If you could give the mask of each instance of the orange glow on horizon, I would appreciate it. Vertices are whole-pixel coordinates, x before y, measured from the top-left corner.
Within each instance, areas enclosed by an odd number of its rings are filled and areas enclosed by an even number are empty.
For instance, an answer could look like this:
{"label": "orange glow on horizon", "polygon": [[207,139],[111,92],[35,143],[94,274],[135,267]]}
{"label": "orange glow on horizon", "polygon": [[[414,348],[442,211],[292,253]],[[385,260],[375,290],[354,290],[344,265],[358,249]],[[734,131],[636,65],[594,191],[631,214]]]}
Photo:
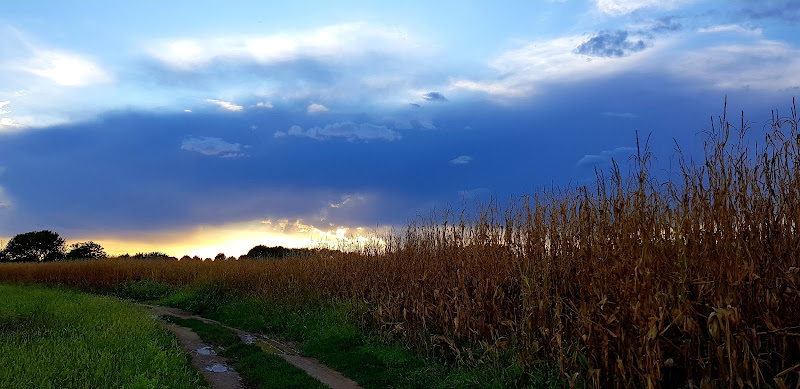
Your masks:
{"label": "orange glow on horizon", "polygon": [[213,225],[205,225],[179,229],[140,233],[87,236],[68,239],[68,244],[87,241],[93,241],[101,245],[109,256],[153,252],[160,252],[179,258],[185,255],[206,258],[213,258],[219,253],[236,257],[243,255],[256,245],[279,246],[290,248],[305,248],[322,247],[339,248],[367,244],[385,245],[382,237],[390,230],[389,226],[369,230],[363,227],[332,226],[325,230],[303,222],[299,219],[292,221],[285,219],[271,219]]}

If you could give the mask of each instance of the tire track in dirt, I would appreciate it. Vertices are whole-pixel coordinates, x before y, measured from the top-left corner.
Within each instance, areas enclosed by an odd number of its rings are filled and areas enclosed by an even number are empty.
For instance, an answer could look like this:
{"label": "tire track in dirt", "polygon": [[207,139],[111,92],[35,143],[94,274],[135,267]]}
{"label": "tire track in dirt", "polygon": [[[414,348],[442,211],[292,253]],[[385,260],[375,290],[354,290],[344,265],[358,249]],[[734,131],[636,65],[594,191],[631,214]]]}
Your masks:
{"label": "tire track in dirt", "polygon": [[[178,308],[139,304],[150,310],[154,316],[172,316],[187,319],[196,319],[208,324],[220,325],[233,331],[239,336],[243,343],[255,344],[267,353],[278,355],[289,363],[303,370],[309,375],[332,389],[361,389],[354,381],[314,359],[300,355],[298,351],[288,343],[279,341],[261,334],[253,333],[225,325],[217,321],[199,316]],[[201,371],[209,382],[214,388],[242,388],[241,379],[237,373],[228,367],[226,371],[217,373],[207,369],[216,364],[227,367],[227,360],[217,355],[201,355],[205,352],[199,350],[207,346],[202,343],[197,335],[189,329],[172,324],[165,323],[168,329],[178,336],[181,346],[192,355],[193,365]],[[181,335],[188,339],[193,335],[197,342],[193,343],[187,340],[186,347],[181,339]],[[183,334],[179,335],[169,327],[178,327]],[[219,381],[219,385],[230,385],[228,386],[217,386],[214,382]],[[198,360],[198,364],[195,364],[195,356]],[[190,332],[191,335],[184,334]],[[229,386],[234,384],[239,386]]]}

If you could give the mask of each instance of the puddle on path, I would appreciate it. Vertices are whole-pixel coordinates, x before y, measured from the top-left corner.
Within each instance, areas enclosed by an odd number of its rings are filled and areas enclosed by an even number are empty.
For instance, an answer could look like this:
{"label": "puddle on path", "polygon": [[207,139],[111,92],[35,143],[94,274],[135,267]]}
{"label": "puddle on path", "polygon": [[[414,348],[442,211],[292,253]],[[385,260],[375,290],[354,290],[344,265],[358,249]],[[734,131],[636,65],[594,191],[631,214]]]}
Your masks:
{"label": "puddle on path", "polygon": [[225,365],[219,364],[213,364],[215,365],[205,367],[205,370],[209,372],[220,373],[226,372],[230,369]]}
{"label": "puddle on path", "polygon": [[217,354],[215,350],[210,346],[206,346],[196,350],[197,353],[201,355],[207,355],[216,356]]}
{"label": "puddle on path", "polygon": [[242,334],[240,337],[243,343],[247,344],[251,344],[255,342],[255,338],[253,335],[249,334]]}

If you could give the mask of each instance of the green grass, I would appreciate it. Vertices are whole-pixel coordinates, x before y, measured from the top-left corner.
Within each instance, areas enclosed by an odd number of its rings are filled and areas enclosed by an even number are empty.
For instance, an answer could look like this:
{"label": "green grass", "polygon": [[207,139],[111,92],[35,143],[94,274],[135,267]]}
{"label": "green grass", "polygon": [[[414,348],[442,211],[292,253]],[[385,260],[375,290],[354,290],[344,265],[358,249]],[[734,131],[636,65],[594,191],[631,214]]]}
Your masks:
{"label": "green grass", "polygon": [[130,299],[142,301],[153,301],[161,299],[173,294],[176,292],[176,288],[171,286],[148,280],[142,280],[140,281],[131,281],[117,286],[113,294],[118,297],[124,299]]}
{"label": "green grass", "polygon": [[175,324],[192,329],[204,342],[223,347],[222,355],[233,360],[235,370],[242,376],[246,383],[262,389],[299,388],[326,388],[321,383],[309,376],[302,370],[290,364],[278,356],[266,353],[255,345],[242,343],[236,333],[218,324],[208,324],[196,319],[185,319],[166,316],[164,319]]}
{"label": "green grass", "polygon": [[[321,302],[311,306],[288,306],[261,299],[239,297],[226,299],[224,292],[211,287],[194,290],[183,290],[164,299],[158,303],[203,312],[204,316],[243,330],[270,334],[300,342],[300,351],[304,354],[316,358],[366,388],[490,388],[517,387],[526,385],[524,374],[514,369],[504,369],[492,366],[464,367],[448,367],[420,355],[398,343],[389,344],[375,336],[371,336],[352,322],[349,317],[352,307],[346,303]],[[542,379],[536,382],[536,387],[558,386],[559,378],[549,374],[538,374]],[[204,296],[206,289],[214,289],[214,297]]]}
{"label": "green grass", "polygon": [[73,291],[32,286],[16,286],[0,284],[0,388],[188,388],[207,387],[204,379],[189,363],[187,354],[180,350],[176,340],[142,309],[112,298],[92,296]]}

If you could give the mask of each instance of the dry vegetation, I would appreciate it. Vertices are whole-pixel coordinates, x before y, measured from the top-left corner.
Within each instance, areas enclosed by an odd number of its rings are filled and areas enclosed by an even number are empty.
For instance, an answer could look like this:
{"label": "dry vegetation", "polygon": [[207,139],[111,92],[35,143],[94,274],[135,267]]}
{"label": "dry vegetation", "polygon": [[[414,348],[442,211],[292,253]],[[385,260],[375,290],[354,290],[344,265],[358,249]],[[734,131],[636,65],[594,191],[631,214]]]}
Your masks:
{"label": "dry vegetation", "polygon": [[148,279],[176,285],[222,282],[226,287],[288,302],[335,298],[353,300],[357,320],[454,363],[512,363],[528,372],[545,364],[560,370],[566,379],[601,386],[752,386],[799,387],[800,379],[800,135],[795,107],[787,119],[775,113],[757,142],[747,142],[746,121],[734,128],[723,115],[709,133],[705,158],[697,163],[681,160],[679,178],[659,185],[650,173],[646,149],[635,157],[637,169],[625,176],[615,167],[608,176],[598,174],[597,185],[536,194],[513,201],[503,208],[490,202],[473,214],[448,212],[409,226],[405,232],[389,238],[386,251],[365,249],[357,253],[330,252],[297,260],[218,262],[214,263],[118,260],[0,265],[0,279],[76,286],[85,289],[108,289],[128,280]]}

